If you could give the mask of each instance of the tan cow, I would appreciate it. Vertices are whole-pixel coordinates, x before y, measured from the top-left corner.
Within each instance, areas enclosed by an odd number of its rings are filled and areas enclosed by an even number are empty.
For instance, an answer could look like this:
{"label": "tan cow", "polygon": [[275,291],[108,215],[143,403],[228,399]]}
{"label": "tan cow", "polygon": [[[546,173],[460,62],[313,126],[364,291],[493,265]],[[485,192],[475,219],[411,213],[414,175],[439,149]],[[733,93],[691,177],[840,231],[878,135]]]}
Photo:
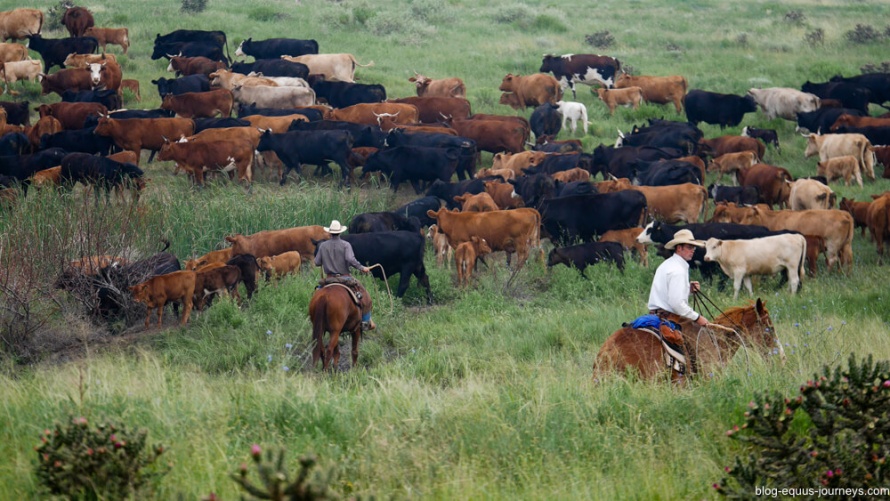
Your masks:
{"label": "tan cow", "polygon": [[466,87],[464,83],[461,79],[456,77],[440,79],[432,79],[415,72],[415,76],[408,78],[409,82],[415,83],[417,96],[422,97],[453,97],[466,98]]}
{"label": "tan cow", "polygon": [[789,197],[790,206],[791,210],[830,209],[834,207],[836,200],[836,195],[829,187],[814,179],[799,179],[791,182],[791,189]]}
{"label": "tan cow", "polygon": [[817,165],[817,175],[825,177],[828,182],[843,178],[845,186],[849,186],[851,178],[855,178],[860,187],[863,187],[863,183],[858,159],[850,154],[842,156],[831,158],[821,161]]}
{"label": "tan cow", "polygon": [[426,237],[431,240],[436,257],[437,266],[442,267],[444,263],[446,268],[450,268],[453,251],[452,246],[449,245],[447,237],[442,233],[438,231],[438,227],[436,224],[432,224],[428,229]]}
{"label": "tan cow", "polygon": [[394,123],[401,124],[416,124],[419,120],[417,107],[409,104],[391,103],[362,103],[338,109],[332,110],[328,119],[345,121],[367,125],[374,125],[379,126],[381,117],[385,115],[389,117]]}
{"label": "tan cow", "polygon": [[643,90],[639,87],[630,87],[619,89],[608,89],[599,87],[595,90],[600,100],[606,104],[609,109],[611,115],[613,115],[617,106],[621,105],[626,107],[631,106],[634,110],[638,109],[643,99]]}
{"label": "tan cow", "polygon": [[313,256],[315,252],[315,245],[312,241],[319,241],[329,239],[329,235],[322,226],[312,225],[276,230],[267,230],[245,236],[239,234],[225,237],[226,241],[230,242],[233,255],[244,254],[251,254],[257,258],[276,255],[295,250],[304,256]]}
{"label": "tan cow", "polygon": [[784,234],[751,239],[725,240],[711,238],[706,241],[706,253],[703,259],[707,262],[717,262],[725,274],[733,279],[734,300],[738,300],[738,294],[743,280],[749,294],[753,296],[753,290],[750,275],[771,275],[786,269],[791,295],[796,293],[805,273],[804,262],[806,254],[806,240],[802,234]]}
{"label": "tan cow", "polygon": [[257,262],[259,269],[265,272],[267,281],[272,277],[279,279],[289,274],[299,273],[302,262],[301,254],[297,251],[290,251],[272,256],[257,257]]}
{"label": "tan cow", "polygon": [[73,69],[86,69],[91,64],[95,63],[112,62],[117,63],[116,56],[113,54],[79,54],[73,53],[68,55],[63,64],[66,68]]}
{"label": "tan cow", "polygon": [[28,48],[21,44],[15,43],[0,43],[0,62],[12,62],[25,60],[29,58]]}
{"label": "tan cow", "polygon": [[181,302],[184,306],[180,324],[184,325],[188,322],[192,308],[195,285],[196,271],[178,271],[154,277],[145,282],[129,287],[135,301],[145,304],[147,308],[147,314],[144,327],[149,328],[152,310],[158,308],[158,326],[162,324],[163,311],[166,304],[173,302]]}
{"label": "tan cow", "polygon": [[868,209],[867,216],[867,223],[872,239],[876,244],[879,257],[879,263],[883,265],[884,249],[884,242],[890,239],[890,194],[885,193],[884,195],[875,198]]}
{"label": "tan cow", "polygon": [[750,151],[741,151],[743,152],[728,153],[712,159],[707,168],[708,172],[719,172],[719,176],[718,180],[722,180],[724,174],[729,175],[733,182],[733,186],[738,186],[738,171],[753,166],[756,162],[756,157],[754,152]]}
{"label": "tan cow", "polygon": [[504,92],[512,92],[516,98],[516,102],[510,105],[516,109],[524,109],[529,106],[536,107],[546,103],[555,104],[562,99],[562,90],[560,84],[552,75],[541,73],[526,76],[507,74],[502,81],[498,89]]}
{"label": "tan cow", "polygon": [[271,79],[261,76],[251,76],[238,73],[223,69],[219,69],[209,74],[210,83],[211,87],[232,90],[237,86],[260,86],[277,87],[278,83]]}
{"label": "tan cow", "polygon": [[609,230],[602,235],[599,240],[601,242],[615,242],[620,243],[625,251],[633,251],[637,253],[639,257],[641,266],[648,267],[648,256],[647,245],[636,241],[645,228],[639,227],[620,230]]}
{"label": "tan cow", "polygon": [[454,197],[454,201],[459,203],[462,205],[461,210],[463,212],[484,212],[500,210],[498,206],[487,192],[483,192],[478,194],[466,194]]}
{"label": "tan cow", "polygon": [[0,41],[5,41],[9,39],[16,40],[23,40],[27,38],[31,35],[40,34],[44,23],[44,15],[42,11],[38,9],[28,8],[18,8],[13,10],[0,12]]}
{"label": "tan cow", "polygon": [[6,92],[11,84],[24,80],[34,82],[38,81],[43,72],[43,65],[41,61],[28,59],[26,60],[0,63],[0,74],[6,83]]}
{"label": "tan cow", "polygon": [[493,157],[493,163],[491,169],[508,169],[514,172],[514,177],[519,177],[525,175],[523,169],[536,166],[547,157],[548,153],[537,151],[523,151],[519,153],[512,153],[506,152],[496,153]]}
{"label": "tan cow", "polygon": [[638,87],[642,89],[642,95],[644,100],[649,103],[664,104],[673,103],[678,114],[682,111],[682,105],[688,88],[688,84],[686,78],[681,76],[668,76],[664,77],[648,76],[634,76],[621,72],[618,77],[615,84],[615,88],[620,89],[632,87]]}
{"label": "tan cow", "polygon": [[195,270],[209,264],[220,263],[226,263],[233,256],[231,247],[224,249],[213,251],[192,260],[186,260],[184,268],[187,270]]}
{"label": "tan cow", "polygon": [[672,224],[682,221],[689,223],[697,222],[703,213],[707,199],[707,190],[700,185],[690,183],[668,186],[633,186],[626,177],[616,180],[597,182],[596,187],[600,193],[610,193],[629,189],[641,192],[646,197],[648,214],[653,218]]}
{"label": "tan cow", "polygon": [[[516,269],[520,269],[525,263],[532,248],[540,248],[540,237],[541,215],[537,210],[529,208],[476,213],[475,212],[463,213],[450,211],[441,207],[438,211],[427,210],[428,216],[437,220],[439,231],[445,234],[451,246],[455,248],[463,242],[469,242],[473,236],[485,239],[493,251],[506,251],[509,265],[513,253],[517,253]],[[543,249],[540,256],[543,260]]]}
{"label": "tan cow", "polygon": [[484,239],[477,236],[472,236],[468,242],[464,242],[458,245],[454,252],[455,263],[458,281],[458,286],[469,286],[477,260],[492,252],[491,248]]}
{"label": "tan cow", "polygon": [[106,28],[88,27],[84,33],[85,37],[95,37],[103,53],[106,51],[106,44],[113,44],[121,46],[123,50],[123,54],[127,54],[130,43],[127,28]]}
{"label": "tan cow", "polygon": [[514,171],[510,169],[499,169],[489,168],[479,170],[474,177],[478,179],[489,177],[500,176],[505,182],[511,179],[515,179],[516,176]]}
{"label": "tan cow", "polygon": [[566,183],[581,181],[590,181],[590,174],[587,170],[577,167],[564,171],[557,172],[551,175],[552,179]]}
{"label": "tan cow", "polygon": [[797,114],[815,111],[820,108],[820,98],[816,95],[791,88],[777,87],[759,89],[755,88],[749,89],[748,94],[752,96],[769,120],[779,117],[786,120],[797,121]]}
{"label": "tan cow", "polygon": [[804,154],[806,159],[818,153],[821,162],[822,161],[841,156],[850,155],[855,157],[859,163],[860,171],[866,174],[871,180],[875,180],[874,167],[875,160],[873,148],[868,139],[863,134],[829,134],[825,135],[809,134],[807,138],[807,145]]}
{"label": "tan cow", "polygon": [[502,210],[518,208],[524,206],[524,202],[522,198],[517,196],[513,197],[514,189],[513,185],[505,182],[491,181],[485,182],[485,190],[492,198],[498,207]]}
{"label": "tan cow", "polygon": [[356,66],[369,67],[374,65],[373,61],[366,64],[360,64],[352,54],[344,53],[338,54],[314,54],[298,56],[280,56],[285,60],[305,64],[309,69],[309,74],[323,75],[326,81],[355,82],[354,75]]}

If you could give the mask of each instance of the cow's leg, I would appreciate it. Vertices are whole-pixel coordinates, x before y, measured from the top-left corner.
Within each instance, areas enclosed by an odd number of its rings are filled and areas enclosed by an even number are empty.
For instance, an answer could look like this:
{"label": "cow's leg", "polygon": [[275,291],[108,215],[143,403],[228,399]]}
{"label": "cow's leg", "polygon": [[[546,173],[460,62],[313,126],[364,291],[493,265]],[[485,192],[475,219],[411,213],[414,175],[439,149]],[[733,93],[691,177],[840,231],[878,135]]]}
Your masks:
{"label": "cow's leg", "polygon": [[160,301],[158,307],[158,327],[162,326],[162,321],[163,313],[166,303],[166,301]]}
{"label": "cow's leg", "polygon": [[400,273],[399,285],[398,286],[396,296],[401,298],[405,294],[410,283],[410,279],[412,275],[411,270],[401,270]]}
{"label": "cow's leg", "polygon": [[748,291],[750,296],[753,296],[753,289],[751,277],[750,275],[746,276],[745,275],[744,282],[745,286]]}
{"label": "cow's leg", "polygon": [[736,274],[734,277],[733,284],[734,294],[733,299],[736,300],[738,299],[738,295],[743,281],[744,275],[740,274]]}

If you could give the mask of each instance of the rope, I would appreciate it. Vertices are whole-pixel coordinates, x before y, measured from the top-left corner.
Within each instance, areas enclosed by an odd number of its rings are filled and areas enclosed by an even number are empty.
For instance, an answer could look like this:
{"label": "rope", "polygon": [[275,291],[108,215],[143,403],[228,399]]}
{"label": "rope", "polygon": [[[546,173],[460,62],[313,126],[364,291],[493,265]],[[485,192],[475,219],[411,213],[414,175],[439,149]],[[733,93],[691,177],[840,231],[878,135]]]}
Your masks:
{"label": "rope", "polygon": [[393,298],[383,266],[379,262],[370,266],[368,266],[369,270],[376,267],[381,269],[380,270],[383,275],[383,280],[386,285],[387,291],[389,295],[390,301],[390,309],[389,314],[391,315],[394,309],[394,305]]}

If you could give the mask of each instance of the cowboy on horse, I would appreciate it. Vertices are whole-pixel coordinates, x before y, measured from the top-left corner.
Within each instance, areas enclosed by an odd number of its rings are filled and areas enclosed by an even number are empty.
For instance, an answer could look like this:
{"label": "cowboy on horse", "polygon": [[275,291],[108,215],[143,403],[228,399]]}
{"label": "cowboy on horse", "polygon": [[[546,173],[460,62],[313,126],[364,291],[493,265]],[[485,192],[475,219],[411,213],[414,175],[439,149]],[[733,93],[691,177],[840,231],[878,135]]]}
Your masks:
{"label": "cowboy on horse", "polygon": [[709,324],[708,320],[689,306],[688,299],[690,293],[697,293],[700,289],[700,284],[696,281],[690,282],[688,261],[692,259],[696,247],[705,247],[704,241],[695,240],[691,230],[683,229],[676,232],[673,239],[664,246],[668,250],[674,250],[674,254],[663,262],[657,269],[651,287],[648,302],[649,313],[657,316],[663,320],[679,323],[680,319],[685,319],[703,327]]}
{"label": "cowboy on horse", "polygon": [[351,244],[340,238],[340,234],[347,230],[338,220],[333,220],[330,227],[324,227],[325,231],[332,235],[330,239],[319,243],[314,260],[315,265],[322,267],[325,277],[319,284],[319,288],[332,284],[341,284],[347,286],[355,293],[355,297],[362,310],[362,331],[375,330],[376,325],[371,318],[372,303],[370,296],[360,282],[350,275],[350,266],[366,274],[370,272],[370,268],[362,265],[355,257]]}

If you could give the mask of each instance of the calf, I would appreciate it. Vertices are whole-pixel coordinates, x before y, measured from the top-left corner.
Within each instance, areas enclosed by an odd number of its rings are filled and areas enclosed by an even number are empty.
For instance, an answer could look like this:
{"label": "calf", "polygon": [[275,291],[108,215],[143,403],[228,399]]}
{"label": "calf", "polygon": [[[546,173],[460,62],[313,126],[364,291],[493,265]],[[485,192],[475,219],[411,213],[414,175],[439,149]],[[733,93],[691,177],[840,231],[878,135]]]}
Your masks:
{"label": "calf", "polygon": [[582,133],[586,135],[590,124],[586,107],[583,103],[575,102],[557,101],[558,111],[562,118],[562,129],[566,129],[566,120],[570,120],[570,127],[572,134],[575,134],[578,121],[580,121],[582,126]]}
{"label": "calf", "polygon": [[734,187],[738,185],[737,175],[739,170],[750,167],[756,163],[756,156],[754,152],[750,151],[740,151],[742,152],[727,153],[711,160],[707,168],[708,172],[719,172],[719,176],[718,180],[722,180],[723,174],[728,174],[732,179]]}
{"label": "calf", "polygon": [[124,90],[129,90],[134,96],[137,102],[141,102],[141,98],[140,91],[139,81],[134,79],[122,79],[120,87],[121,92]]}
{"label": "calf", "polygon": [[244,284],[249,299],[251,299],[253,294],[257,290],[257,285],[256,281],[258,272],[258,266],[256,258],[252,255],[248,254],[242,254],[234,256],[225,263],[231,265],[238,267],[241,272],[241,280]]}
{"label": "calf", "polygon": [[470,241],[459,244],[454,252],[455,265],[457,272],[458,286],[469,286],[474,269],[477,260],[492,252],[491,248],[484,239],[476,236],[472,236]]}
{"label": "calf", "polygon": [[643,90],[639,87],[626,87],[628,88],[616,89],[597,88],[596,92],[600,100],[604,102],[608,107],[611,115],[613,115],[616,107],[619,105],[624,106],[632,106],[634,110],[638,109],[643,99]]}
{"label": "calf", "polygon": [[757,204],[759,200],[759,193],[757,187],[753,186],[735,186],[731,187],[712,184],[708,187],[708,196],[713,200],[715,204],[724,203],[733,203],[737,205],[743,205],[748,206]]}
{"label": "calf", "polygon": [[213,251],[192,260],[186,260],[184,268],[187,270],[197,270],[197,269],[212,263],[224,263],[231,259],[233,255],[231,247],[224,249]]}
{"label": "calf", "polygon": [[85,185],[92,185],[96,187],[96,196],[98,201],[99,193],[99,188],[103,189],[108,197],[112,188],[120,188],[125,187],[133,189],[137,193],[144,188],[143,171],[134,164],[118,162],[110,159],[84,153],[71,153],[62,158],[60,175],[62,184],[70,189],[75,183],[79,182]]}
{"label": "calf", "polygon": [[147,308],[147,314],[144,327],[149,328],[152,310],[158,308],[158,326],[162,325],[163,308],[169,303],[182,303],[184,307],[180,325],[184,325],[188,322],[191,311],[196,279],[196,271],[177,271],[151,278],[145,282],[129,287],[135,301],[145,304]]}
{"label": "calf", "polygon": [[450,267],[451,258],[453,253],[453,249],[449,244],[447,236],[439,231],[437,224],[432,224],[429,228],[427,234],[427,238],[431,240],[436,257],[437,266],[442,267],[444,263],[445,267]]}
{"label": "calf", "polygon": [[796,293],[804,274],[804,261],[806,254],[806,239],[801,234],[786,234],[743,240],[723,240],[711,238],[706,241],[705,261],[718,263],[725,274],[734,280],[734,299],[738,299],[738,295],[743,279],[749,294],[754,295],[750,275],[770,275],[785,269],[792,295]]}
{"label": "calf", "polygon": [[550,176],[555,180],[563,183],[578,182],[588,182],[590,179],[590,172],[582,168],[577,167],[564,171],[556,172]]}
{"label": "calf", "polygon": [[804,235],[806,242],[806,257],[807,273],[811,276],[815,276],[817,269],[817,261],[820,254],[825,254],[827,250],[824,237],[813,235]]}
{"label": "calf", "polygon": [[225,117],[230,117],[234,104],[234,98],[232,92],[225,89],[216,89],[211,91],[191,93],[191,92],[178,95],[169,94],[163,97],[161,109],[174,111],[177,117],[190,118],[211,118],[219,114]]}
{"label": "calf", "polygon": [[206,57],[185,57],[175,56],[170,58],[167,70],[169,72],[173,72],[177,77],[182,76],[186,76],[199,74],[208,75],[218,70],[227,68],[224,62],[212,60]]}
{"label": "calf", "polygon": [[487,192],[483,192],[478,194],[466,194],[454,197],[455,202],[462,204],[461,211],[464,212],[484,212],[500,210],[498,206]]}
{"label": "calf", "polygon": [[759,139],[767,146],[771,144],[779,151],[780,149],[777,131],[773,129],[760,129],[746,125],[742,130],[741,136]]}
{"label": "calf", "polygon": [[273,276],[279,279],[286,275],[299,272],[302,262],[300,253],[296,251],[289,251],[273,256],[266,256],[257,258],[257,262],[259,269],[265,272],[267,281]]}
{"label": "calf", "polygon": [[840,210],[844,210],[852,215],[854,220],[854,225],[861,228],[861,236],[865,236],[866,229],[868,228],[867,221],[867,216],[869,208],[872,202],[866,202],[856,201],[852,199],[842,198],[839,205]]}
{"label": "calf", "polygon": [[9,92],[9,86],[14,83],[21,80],[25,80],[33,82],[39,81],[40,76],[43,72],[43,65],[39,60],[35,60],[27,59],[28,60],[5,62],[0,62],[0,73],[6,83],[6,92]]}
{"label": "calf", "polygon": [[104,28],[90,27],[84,32],[84,36],[95,38],[103,53],[106,51],[106,44],[113,44],[121,46],[123,50],[123,54],[127,54],[130,42],[129,43],[128,28]]}
{"label": "calf", "polygon": [[216,263],[220,265],[197,270],[195,276],[193,303],[198,310],[204,309],[205,305],[210,306],[214,297],[221,292],[227,292],[240,301],[240,297],[237,290],[237,286],[241,279],[241,270],[238,266]]}
{"label": "calf", "polygon": [[583,277],[589,279],[586,275],[586,268],[599,262],[612,261],[623,274],[624,270],[624,261],[622,244],[615,242],[591,242],[583,244],[553,249],[548,256],[547,265],[548,269],[558,264],[563,264],[569,267],[576,267]]}
{"label": "calf", "polygon": [[854,176],[861,189],[863,185],[858,159],[855,156],[849,155],[842,156],[831,158],[821,161],[817,165],[817,175],[825,177],[828,182],[843,178],[845,186],[849,186],[850,178]]}
{"label": "calf", "polygon": [[639,227],[620,230],[609,230],[602,235],[599,240],[601,242],[616,242],[620,244],[625,251],[634,251],[639,255],[641,266],[648,267],[648,253],[646,245],[637,241],[637,239],[642,232],[644,228]]}
{"label": "calf", "polygon": [[464,83],[461,79],[456,77],[440,79],[431,79],[415,72],[415,76],[408,78],[409,82],[415,83],[416,90],[418,97],[453,97],[466,98],[466,87]]}

